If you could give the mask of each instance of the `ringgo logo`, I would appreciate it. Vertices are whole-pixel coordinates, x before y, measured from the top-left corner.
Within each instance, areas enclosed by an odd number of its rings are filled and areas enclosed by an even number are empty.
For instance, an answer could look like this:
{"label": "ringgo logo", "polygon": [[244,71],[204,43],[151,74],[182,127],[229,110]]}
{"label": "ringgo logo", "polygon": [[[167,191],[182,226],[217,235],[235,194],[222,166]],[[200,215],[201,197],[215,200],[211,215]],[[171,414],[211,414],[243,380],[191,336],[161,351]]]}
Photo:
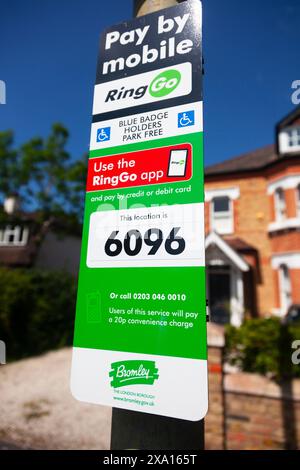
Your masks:
{"label": "ringgo logo", "polygon": [[181,75],[179,71],[174,69],[170,69],[158,75],[152,82],[150,86],[150,95],[156,98],[159,97],[163,97],[170,94],[174,90],[176,89],[179,84],[181,79]]}
{"label": "ringgo logo", "polygon": [[186,95],[190,94],[192,89],[192,66],[189,62],[183,64],[149,72],[125,78],[96,85],[95,90],[93,110],[94,115],[145,104]]}

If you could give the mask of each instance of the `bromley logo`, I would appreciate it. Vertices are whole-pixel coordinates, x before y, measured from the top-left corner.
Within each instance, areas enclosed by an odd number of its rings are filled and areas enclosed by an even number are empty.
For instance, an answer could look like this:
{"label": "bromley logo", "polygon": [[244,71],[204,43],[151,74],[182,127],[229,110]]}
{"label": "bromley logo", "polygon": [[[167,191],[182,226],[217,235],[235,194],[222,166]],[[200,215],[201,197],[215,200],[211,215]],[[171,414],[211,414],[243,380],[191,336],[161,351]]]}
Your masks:
{"label": "bromley logo", "polygon": [[114,388],[119,388],[125,386],[142,384],[145,385],[153,385],[154,381],[159,378],[158,371],[155,365],[154,361],[129,360],[125,361],[121,361],[112,363],[111,366],[112,370],[109,372],[109,376],[112,378],[111,385]]}
{"label": "bromley logo", "polygon": [[154,102],[169,98],[173,98],[190,94],[192,90],[192,66],[189,62],[183,64],[179,64],[175,66],[140,74],[134,76],[112,81],[97,85],[95,87],[93,110],[94,115],[113,111]]}

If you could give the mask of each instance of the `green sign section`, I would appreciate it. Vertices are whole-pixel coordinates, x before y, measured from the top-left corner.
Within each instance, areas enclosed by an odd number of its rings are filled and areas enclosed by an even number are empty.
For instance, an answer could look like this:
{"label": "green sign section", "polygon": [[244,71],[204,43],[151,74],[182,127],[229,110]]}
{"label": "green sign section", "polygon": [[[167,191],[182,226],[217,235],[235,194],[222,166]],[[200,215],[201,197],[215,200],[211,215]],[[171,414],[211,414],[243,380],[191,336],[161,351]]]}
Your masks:
{"label": "green sign section", "polygon": [[199,359],[206,359],[206,320],[205,271],[204,266],[106,267],[93,269],[87,266],[88,239],[91,213],[107,211],[129,209],[140,207],[157,207],[181,204],[204,203],[203,178],[202,132],[177,137],[95,151],[90,152],[90,158],[117,154],[186,143],[192,145],[192,175],[189,180],[173,183],[150,185],[153,192],[150,198],[146,195],[150,186],[144,186],[89,192],[86,196],[85,214],[78,293],[74,342],[75,347],[87,348]]}
{"label": "green sign section", "polygon": [[[206,344],[202,343],[206,335],[205,296],[198,296],[205,282],[205,271],[204,267],[170,268],[154,267],[156,268],[106,268],[102,270],[103,278],[100,274],[96,280],[92,269],[86,269],[85,275],[80,287],[76,320],[76,331],[74,341],[74,346],[81,347],[171,356],[206,359]],[[100,305],[100,311],[98,318],[94,315],[94,303]],[[94,302],[91,302],[91,294],[94,294]]]}

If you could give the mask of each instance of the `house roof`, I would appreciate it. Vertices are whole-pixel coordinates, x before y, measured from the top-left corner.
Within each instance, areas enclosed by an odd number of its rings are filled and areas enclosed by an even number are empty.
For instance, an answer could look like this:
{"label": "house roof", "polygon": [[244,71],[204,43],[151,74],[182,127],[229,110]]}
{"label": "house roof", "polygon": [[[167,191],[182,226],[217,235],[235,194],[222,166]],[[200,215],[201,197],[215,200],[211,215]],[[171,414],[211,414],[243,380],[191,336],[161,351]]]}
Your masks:
{"label": "house roof", "polygon": [[23,212],[19,212],[15,215],[10,216],[4,221],[0,222],[0,229],[9,226],[18,226],[29,228],[29,238],[27,244],[23,246],[10,245],[0,246],[0,266],[15,267],[28,267],[32,265],[38,252],[41,242],[49,229],[53,230],[58,233],[69,233],[70,228],[72,228],[71,234],[79,236],[77,227],[70,227],[68,226],[67,222],[51,216],[48,220],[41,221],[41,215],[37,212],[29,213]]}
{"label": "house roof", "polygon": [[258,170],[279,159],[275,145],[269,145],[262,148],[256,150],[227,160],[223,162],[212,165],[205,168],[205,176],[239,172],[245,171]]}
{"label": "house roof", "polygon": [[[269,145],[233,158],[227,160],[223,162],[208,166],[205,169],[205,176],[209,176],[243,172],[260,170],[276,161],[280,161],[287,157],[281,156],[278,152],[278,142],[274,145]],[[300,124],[300,106],[298,106],[282,119],[276,126],[276,137],[281,129],[293,124]]]}
{"label": "house roof", "polygon": [[31,265],[37,252],[39,243],[39,237],[43,234],[44,226],[39,224],[35,221],[36,215],[32,213],[19,213],[17,219],[13,216],[9,217],[6,222],[0,222],[0,230],[8,226],[12,227],[16,226],[25,227],[29,230],[29,238],[27,244],[23,246],[9,245],[0,246],[0,266],[15,267],[25,267]]}
{"label": "house roof", "polygon": [[7,266],[24,267],[29,266],[32,264],[34,257],[36,253],[37,247],[35,244],[31,243],[26,246],[22,247],[16,247],[12,246],[6,247],[0,247],[0,266]]}
{"label": "house roof", "polygon": [[225,239],[229,246],[233,249],[240,252],[244,252],[257,251],[257,249],[243,240],[237,237],[235,238],[227,238]]}
{"label": "house roof", "polygon": [[277,123],[276,128],[277,132],[286,127],[295,123],[296,121],[298,124],[300,117],[300,106],[299,106],[295,108],[287,115],[281,120]]}
{"label": "house roof", "polygon": [[218,247],[220,251],[224,253],[231,262],[239,269],[244,272],[248,272],[250,268],[249,265],[242,255],[227,242],[229,241],[224,239],[215,232],[211,232],[206,238],[205,243],[205,247],[206,249],[210,246],[214,245]]}

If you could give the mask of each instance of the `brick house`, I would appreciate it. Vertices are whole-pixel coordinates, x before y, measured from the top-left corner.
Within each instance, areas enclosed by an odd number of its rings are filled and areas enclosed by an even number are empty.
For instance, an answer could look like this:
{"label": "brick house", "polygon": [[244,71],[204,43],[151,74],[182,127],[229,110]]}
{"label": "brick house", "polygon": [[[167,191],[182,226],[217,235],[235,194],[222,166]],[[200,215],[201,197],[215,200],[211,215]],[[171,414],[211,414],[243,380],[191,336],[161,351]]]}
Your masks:
{"label": "brick house", "polygon": [[275,144],[205,168],[206,249],[207,275],[207,289],[212,320],[218,323],[230,322],[235,325],[239,325],[245,316],[266,316],[272,314],[283,316],[291,304],[300,304],[300,106],[278,123],[275,129]]}

